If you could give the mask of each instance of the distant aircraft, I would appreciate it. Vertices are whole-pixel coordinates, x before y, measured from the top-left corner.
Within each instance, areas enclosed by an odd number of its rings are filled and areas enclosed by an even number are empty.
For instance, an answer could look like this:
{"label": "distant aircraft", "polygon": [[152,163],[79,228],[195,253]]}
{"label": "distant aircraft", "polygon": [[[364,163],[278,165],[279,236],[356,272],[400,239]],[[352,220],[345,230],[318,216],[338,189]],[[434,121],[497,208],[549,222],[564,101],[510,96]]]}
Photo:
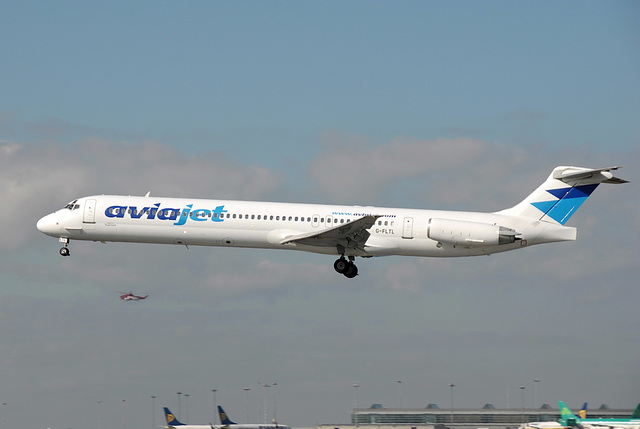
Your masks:
{"label": "distant aircraft", "polygon": [[218,406],[218,410],[222,425],[215,425],[211,424],[205,425],[192,425],[181,423],[171,412],[168,408],[164,407],[165,415],[168,427],[178,427],[181,429],[291,429],[291,426],[281,425],[276,423],[270,424],[238,424],[230,420],[221,406]]}
{"label": "distant aircraft", "polygon": [[164,407],[164,411],[168,429],[169,428],[180,427],[180,429],[219,429],[221,426],[215,426],[211,424],[205,425],[191,425],[185,424],[180,422],[170,410],[166,407]]}
{"label": "distant aircraft", "polygon": [[[566,426],[557,421],[544,421],[542,422],[530,422],[519,426],[519,429],[557,429],[566,428],[569,426]],[[589,403],[585,402],[582,408],[579,412],[580,418],[586,418],[587,408],[588,404]]]}
{"label": "distant aircraft", "polygon": [[218,410],[222,427],[226,429],[291,429],[291,426],[281,425],[275,422],[271,424],[239,424],[234,422],[230,420],[227,414],[222,407],[218,405]]}
{"label": "distant aircraft", "polygon": [[561,166],[555,168],[542,185],[521,202],[512,208],[490,213],[330,205],[150,197],[98,195],[76,199],[61,209],[40,219],[37,223],[38,230],[59,240],[64,245],[60,250],[61,256],[69,256],[69,240],[171,244],[294,250],[340,256],[334,263],[334,270],[351,279],[359,273],[354,258],[395,255],[408,256],[453,257],[485,255],[518,249],[536,244],[576,240],[577,228],[565,226],[568,220],[601,183],[622,184],[628,181],[615,177],[612,172],[621,167],[592,168]]}
{"label": "distant aircraft", "polygon": [[560,424],[569,427],[596,428],[609,428],[613,429],[617,428],[624,429],[640,429],[640,403],[636,408],[630,418],[614,418],[610,419],[606,418],[600,419],[589,419],[577,417],[563,401],[559,401],[559,405],[561,414]]}
{"label": "distant aircraft", "polygon": [[147,299],[149,295],[141,296],[133,294],[133,292],[126,293],[122,292],[119,292],[123,294],[120,297],[121,300],[130,301],[138,301]]}

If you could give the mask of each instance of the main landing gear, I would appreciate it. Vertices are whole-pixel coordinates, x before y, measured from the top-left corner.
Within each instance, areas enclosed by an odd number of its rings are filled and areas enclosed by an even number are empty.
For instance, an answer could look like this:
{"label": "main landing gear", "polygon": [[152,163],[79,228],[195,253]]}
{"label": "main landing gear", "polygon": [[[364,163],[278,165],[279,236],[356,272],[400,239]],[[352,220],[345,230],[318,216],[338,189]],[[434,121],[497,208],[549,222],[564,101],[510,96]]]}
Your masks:
{"label": "main landing gear", "polygon": [[355,256],[349,256],[349,260],[345,259],[344,255],[337,259],[334,263],[334,267],[335,271],[343,275],[348,278],[353,278],[358,275],[358,267],[354,264]]}
{"label": "main landing gear", "polygon": [[68,256],[70,255],[70,251],[68,247],[69,241],[69,239],[67,238],[60,238],[60,242],[64,243],[64,247],[62,247],[59,251],[60,255],[63,256]]}

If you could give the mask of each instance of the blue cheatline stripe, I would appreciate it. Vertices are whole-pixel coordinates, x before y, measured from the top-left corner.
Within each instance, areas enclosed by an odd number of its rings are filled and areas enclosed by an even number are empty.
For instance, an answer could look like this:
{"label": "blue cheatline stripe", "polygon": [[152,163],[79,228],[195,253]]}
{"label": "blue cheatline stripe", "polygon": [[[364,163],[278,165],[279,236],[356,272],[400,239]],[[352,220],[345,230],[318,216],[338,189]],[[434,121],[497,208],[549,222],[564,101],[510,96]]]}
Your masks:
{"label": "blue cheatline stripe", "polygon": [[585,185],[568,188],[564,188],[548,190],[546,191],[559,199],[555,201],[544,201],[531,204],[559,223],[564,225],[586,200],[597,187],[599,184],[592,184],[590,185]]}

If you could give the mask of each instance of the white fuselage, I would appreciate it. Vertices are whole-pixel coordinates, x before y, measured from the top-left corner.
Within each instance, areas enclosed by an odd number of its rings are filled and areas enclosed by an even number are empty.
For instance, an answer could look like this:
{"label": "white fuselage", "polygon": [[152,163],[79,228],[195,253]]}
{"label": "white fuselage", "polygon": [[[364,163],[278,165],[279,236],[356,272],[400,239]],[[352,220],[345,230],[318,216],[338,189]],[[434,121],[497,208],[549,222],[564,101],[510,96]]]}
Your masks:
{"label": "white fuselage", "polygon": [[[103,195],[97,195],[78,199],[65,208],[44,217],[37,224],[38,229],[48,235],[69,240],[84,240],[106,242],[127,242],[298,250],[333,255],[341,253],[337,247],[329,244],[291,241],[287,239],[307,234],[322,233],[368,215],[377,216],[375,223],[367,230],[370,234],[364,246],[345,249],[344,255],[363,257],[393,255],[446,257],[484,255],[511,250],[534,244],[575,239],[576,232],[574,228],[502,214],[354,206],[285,203]],[[499,226],[517,233],[517,240],[500,245],[494,233]],[[432,229],[438,224],[438,232]]]}
{"label": "white fuselage", "polygon": [[580,424],[585,428],[601,429],[605,428],[622,429],[640,429],[640,419],[583,419]]}

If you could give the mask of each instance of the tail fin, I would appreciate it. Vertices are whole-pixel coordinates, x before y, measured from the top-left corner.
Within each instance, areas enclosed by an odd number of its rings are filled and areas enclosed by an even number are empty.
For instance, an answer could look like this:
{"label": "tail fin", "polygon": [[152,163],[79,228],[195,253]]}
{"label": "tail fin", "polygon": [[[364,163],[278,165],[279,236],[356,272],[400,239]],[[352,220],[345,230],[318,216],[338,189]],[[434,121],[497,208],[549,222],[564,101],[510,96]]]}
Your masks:
{"label": "tail fin", "polygon": [[165,416],[167,423],[168,426],[174,426],[172,427],[179,426],[184,426],[185,424],[180,422],[174,415],[167,407],[164,407]]}
{"label": "tail fin", "polygon": [[221,406],[218,405],[218,410],[220,418],[221,424],[226,425],[233,425],[237,424],[229,419],[228,416]]}
{"label": "tail fin", "polygon": [[632,420],[639,419],[640,419],[640,403],[639,403],[631,417]]}
{"label": "tail fin", "polygon": [[577,417],[563,401],[559,401],[559,405],[561,416],[559,422],[562,426],[569,427],[573,427],[577,426],[581,423],[581,419]]}
{"label": "tail fin", "polygon": [[554,224],[564,225],[594,191],[600,183],[610,183],[615,184],[628,183],[628,181],[615,177],[611,171],[619,169],[621,167],[613,167],[597,169],[592,169],[580,167],[560,166],[554,169],[545,182],[520,203],[512,208],[504,210],[498,213],[548,222]]}
{"label": "tail fin", "polygon": [[588,404],[589,403],[585,402],[582,408],[579,412],[579,415],[581,419],[585,419],[587,416],[587,410]]}

